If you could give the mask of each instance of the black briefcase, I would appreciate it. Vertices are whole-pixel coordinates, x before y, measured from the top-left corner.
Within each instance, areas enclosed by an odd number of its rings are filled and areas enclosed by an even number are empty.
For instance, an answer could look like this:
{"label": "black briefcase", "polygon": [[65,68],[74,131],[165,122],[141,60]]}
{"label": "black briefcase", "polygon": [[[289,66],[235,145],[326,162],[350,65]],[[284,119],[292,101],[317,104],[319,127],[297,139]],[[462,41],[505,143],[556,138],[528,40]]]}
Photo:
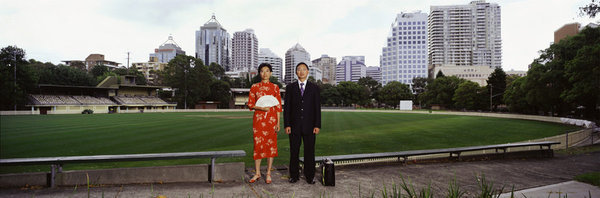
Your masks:
{"label": "black briefcase", "polygon": [[335,186],[335,170],[333,161],[330,159],[328,158],[324,160],[325,161],[321,164],[322,168],[322,184],[325,186]]}

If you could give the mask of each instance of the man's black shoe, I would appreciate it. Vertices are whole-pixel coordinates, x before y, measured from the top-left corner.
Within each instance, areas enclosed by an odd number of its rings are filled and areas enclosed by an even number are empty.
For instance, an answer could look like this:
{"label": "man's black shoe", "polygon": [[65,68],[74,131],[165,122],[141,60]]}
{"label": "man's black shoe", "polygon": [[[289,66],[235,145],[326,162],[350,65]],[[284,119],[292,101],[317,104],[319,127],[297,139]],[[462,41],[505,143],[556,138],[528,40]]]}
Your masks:
{"label": "man's black shoe", "polygon": [[299,180],[296,178],[289,178],[288,182],[289,180],[289,183],[295,183]]}
{"label": "man's black shoe", "polygon": [[314,179],[308,179],[306,180],[308,184],[315,184],[315,183]]}

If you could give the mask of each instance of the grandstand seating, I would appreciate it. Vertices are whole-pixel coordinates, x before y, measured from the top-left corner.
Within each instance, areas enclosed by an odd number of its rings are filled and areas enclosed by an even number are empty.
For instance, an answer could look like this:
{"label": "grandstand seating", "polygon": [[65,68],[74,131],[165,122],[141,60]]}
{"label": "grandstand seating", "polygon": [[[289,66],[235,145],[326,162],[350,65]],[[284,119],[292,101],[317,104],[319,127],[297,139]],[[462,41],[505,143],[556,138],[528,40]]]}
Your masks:
{"label": "grandstand seating", "polygon": [[164,104],[168,104],[168,103],[161,99],[156,97],[150,96],[115,96],[114,99],[121,104],[125,104],[125,105],[129,104],[146,105]]}
{"label": "grandstand seating", "polygon": [[113,105],[116,104],[109,99],[103,97],[81,96],[54,95],[31,94],[32,102],[39,105]]}
{"label": "grandstand seating", "polygon": [[83,96],[52,95],[35,94],[31,94],[32,102],[33,104],[42,105],[113,105],[117,104],[126,105],[146,105],[169,104],[161,99],[157,97],[151,96],[114,96],[113,98],[117,103],[114,102],[108,98],[103,97]]}
{"label": "grandstand seating", "polygon": [[78,101],[82,104],[101,104],[114,105],[115,103],[111,101],[107,98],[100,97],[84,96],[73,96],[74,99]]}

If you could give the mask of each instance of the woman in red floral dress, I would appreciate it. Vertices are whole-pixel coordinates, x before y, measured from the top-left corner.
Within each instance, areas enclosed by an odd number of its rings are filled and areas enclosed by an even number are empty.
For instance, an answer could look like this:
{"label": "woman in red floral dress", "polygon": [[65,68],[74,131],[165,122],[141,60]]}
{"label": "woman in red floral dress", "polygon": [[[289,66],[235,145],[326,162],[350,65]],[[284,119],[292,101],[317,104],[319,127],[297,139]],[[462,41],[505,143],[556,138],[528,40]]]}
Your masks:
{"label": "woman in red floral dress", "polygon": [[[248,182],[253,183],[261,177],[260,169],[261,159],[268,158],[268,164],[266,178],[266,183],[269,184],[272,182],[271,173],[273,158],[278,156],[277,147],[277,133],[280,129],[280,112],[282,112],[281,99],[279,87],[269,81],[272,71],[272,66],[267,63],[262,63],[258,68],[259,73],[262,80],[258,83],[253,84],[250,90],[248,104],[250,110],[254,109],[253,124],[253,129],[254,149],[253,156],[255,163],[256,174]],[[266,95],[270,95],[275,97],[278,101],[277,105],[270,107],[259,107],[255,105],[256,101],[261,97]]]}

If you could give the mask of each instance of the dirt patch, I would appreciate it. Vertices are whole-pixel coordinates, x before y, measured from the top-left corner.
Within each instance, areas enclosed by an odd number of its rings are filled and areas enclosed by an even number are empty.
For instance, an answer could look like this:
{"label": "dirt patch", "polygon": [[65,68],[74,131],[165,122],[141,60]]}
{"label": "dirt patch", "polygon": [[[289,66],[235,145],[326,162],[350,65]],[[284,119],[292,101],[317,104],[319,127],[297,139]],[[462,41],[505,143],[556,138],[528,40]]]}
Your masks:
{"label": "dirt patch", "polygon": [[240,116],[222,115],[184,115],[184,117],[194,117],[211,118],[228,119],[252,119],[252,116],[246,116],[248,115]]}

